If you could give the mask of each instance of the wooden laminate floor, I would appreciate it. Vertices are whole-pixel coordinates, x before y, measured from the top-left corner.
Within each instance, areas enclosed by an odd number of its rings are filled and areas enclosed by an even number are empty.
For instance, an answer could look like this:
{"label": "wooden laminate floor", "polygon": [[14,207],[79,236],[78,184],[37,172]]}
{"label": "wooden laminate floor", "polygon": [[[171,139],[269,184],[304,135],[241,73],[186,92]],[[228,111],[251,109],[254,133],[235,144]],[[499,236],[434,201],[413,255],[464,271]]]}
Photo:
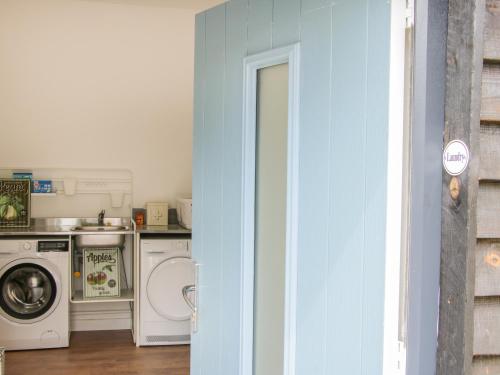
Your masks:
{"label": "wooden laminate floor", "polygon": [[6,375],[93,375],[98,374],[106,375],[110,374],[131,375],[135,374],[148,375],[189,375],[189,365],[190,357],[189,346],[165,346],[136,348],[133,343],[130,331],[98,331],[94,332],[74,332],[71,336],[70,348],[6,352]]}

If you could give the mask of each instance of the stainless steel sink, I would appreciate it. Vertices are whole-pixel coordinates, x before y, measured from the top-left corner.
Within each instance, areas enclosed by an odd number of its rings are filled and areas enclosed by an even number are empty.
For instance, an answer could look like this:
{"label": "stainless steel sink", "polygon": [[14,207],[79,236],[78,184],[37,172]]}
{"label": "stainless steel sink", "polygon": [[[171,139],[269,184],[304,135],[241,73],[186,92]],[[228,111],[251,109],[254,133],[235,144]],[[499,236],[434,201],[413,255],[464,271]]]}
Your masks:
{"label": "stainless steel sink", "polygon": [[[130,228],[126,226],[104,225],[91,225],[82,225],[74,227],[72,230],[78,232],[94,232],[87,234],[83,233],[75,236],[75,240],[77,248],[102,247],[123,247],[125,240],[125,234],[117,233],[111,233],[114,232],[126,231]],[[103,234],[96,234],[95,232],[103,232]]]}
{"label": "stainless steel sink", "polygon": [[106,232],[113,231],[123,231],[128,230],[128,227],[124,226],[111,226],[103,225],[105,226],[93,225],[83,225],[81,226],[77,226],[72,229],[75,231],[102,231]]}

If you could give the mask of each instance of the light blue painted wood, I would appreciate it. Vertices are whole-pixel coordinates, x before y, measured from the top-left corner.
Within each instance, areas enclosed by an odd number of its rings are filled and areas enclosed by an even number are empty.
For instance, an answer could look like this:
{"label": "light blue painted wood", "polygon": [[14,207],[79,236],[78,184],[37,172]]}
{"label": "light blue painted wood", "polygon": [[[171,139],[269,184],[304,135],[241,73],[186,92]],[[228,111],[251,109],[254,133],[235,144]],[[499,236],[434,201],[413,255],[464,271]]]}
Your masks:
{"label": "light blue painted wood", "polygon": [[192,372],[197,375],[238,375],[240,341],[241,233],[241,150],[243,59],[245,55],[268,50],[273,46],[295,40],[300,29],[302,69],[300,95],[300,122],[299,243],[296,375],[322,374],[381,375],[383,319],[384,244],[387,116],[389,19],[389,3],[384,0],[338,0],[333,7],[331,0],[302,0],[301,18],[297,27],[297,0],[235,0],[197,17],[193,188],[194,210],[193,252],[196,259],[201,262],[200,287],[199,333],[192,337]]}
{"label": "light blue painted wood", "polygon": [[224,291],[224,297],[221,307],[223,326],[223,348],[221,368],[221,374],[238,374],[240,355],[239,346],[234,344],[240,342],[240,310],[239,297],[241,277],[241,245],[241,226],[242,220],[241,205],[242,143],[242,125],[241,121],[243,101],[243,60],[246,55],[247,21],[248,6],[246,2],[233,2],[227,4],[226,19],[226,62],[224,130],[223,151],[223,209],[224,223],[222,251],[223,261],[223,274],[222,287]]}
{"label": "light blue painted wood", "polygon": [[363,362],[362,375],[369,375],[382,372],[383,364],[383,325],[372,323],[384,320],[384,302],[383,298],[385,281],[385,243],[386,221],[379,218],[386,217],[386,201],[387,179],[379,176],[387,176],[388,127],[383,125],[389,122],[388,116],[389,90],[387,84],[389,77],[391,6],[386,0],[371,0],[368,5],[367,85],[366,104],[366,153],[365,238],[363,309],[363,343],[362,354]]}
{"label": "light blue painted wood", "polygon": [[201,262],[200,284],[201,284],[200,296],[204,296],[201,302],[199,330],[202,335],[200,348],[201,352],[202,375],[221,374],[220,369],[222,358],[222,331],[224,323],[222,319],[221,308],[225,295],[221,284],[223,272],[222,237],[224,218],[222,214],[223,190],[222,182],[223,172],[224,103],[225,61],[225,4],[206,12],[206,70],[205,108],[204,145],[203,196],[203,232],[204,250]]}
{"label": "light blue painted wood", "polygon": [[300,0],[274,0],[272,43],[273,48],[280,47],[294,43],[298,41],[300,37]]}
{"label": "light blue painted wood", "polygon": [[[333,175],[332,187],[330,191],[331,207],[329,229],[330,233],[328,282],[329,294],[328,301],[327,346],[329,353],[326,373],[361,375],[363,359],[362,354],[363,319],[363,300],[365,241],[365,220],[366,130],[367,115],[366,111],[367,29],[367,0],[351,0],[333,7],[333,53],[332,76],[333,91],[332,108],[332,119],[333,133],[332,138],[331,171]],[[383,304],[383,294],[379,297]]]}
{"label": "light blue painted wood", "polygon": [[[203,217],[203,196],[204,186],[203,180],[204,160],[204,125],[205,71],[205,22],[206,16],[204,12],[196,16],[195,37],[195,73],[194,82],[193,147],[193,184],[192,195],[194,204],[193,213],[192,255],[195,260],[202,261],[203,257],[204,243],[203,232],[204,234]],[[201,375],[201,350],[194,350],[191,354],[191,375]],[[191,340],[192,347],[201,348],[201,340],[202,336],[198,334],[193,334]],[[201,300],[200,306],[205,306],[203,293],[199,293]]]}
{"label": "light blue painted wood", "polygon": [[[301,8],[302,14],[322,8],[329,7],[334,3],[334,0],[303,0],[301,1],[302,5]],[[325,11],[327,11],[326,8]]]}
{"label": "light blue painted wood", "polygon": [[[330,118],[331,92],[331,12],[317,11],[304,16],[302,20],[302,37],[301,48],[302,54],[301,75],[300,134],[299,207],[298,266],[297,351],[296,369],[298,374],[324,374],[327,354],[325,346],[326,340],[328,277],[328,229],[330,174],[330,141],[331,123]],[[312,362],[309,358],[316,358]]]}
{"label": "light blue painted wood", "polygon": [[272,31],[273,9],[273,0],[249,0],[248,31],[248,46],[247,44],[248,55],[250,55],[270,49],[272,44]]}

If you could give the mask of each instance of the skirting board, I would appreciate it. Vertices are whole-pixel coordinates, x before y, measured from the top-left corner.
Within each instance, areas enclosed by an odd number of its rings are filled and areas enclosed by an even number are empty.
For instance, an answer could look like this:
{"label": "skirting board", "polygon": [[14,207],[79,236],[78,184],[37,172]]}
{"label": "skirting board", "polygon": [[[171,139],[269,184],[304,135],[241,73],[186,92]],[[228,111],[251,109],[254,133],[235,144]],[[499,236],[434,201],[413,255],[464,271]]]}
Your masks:
{"label": "skirting board", "polygon": [[111,330],[130,330],[132,327],[132,316],[130,310],[122,310],[116,311],[72,311],[70,314],[70,331],[88,331]]}

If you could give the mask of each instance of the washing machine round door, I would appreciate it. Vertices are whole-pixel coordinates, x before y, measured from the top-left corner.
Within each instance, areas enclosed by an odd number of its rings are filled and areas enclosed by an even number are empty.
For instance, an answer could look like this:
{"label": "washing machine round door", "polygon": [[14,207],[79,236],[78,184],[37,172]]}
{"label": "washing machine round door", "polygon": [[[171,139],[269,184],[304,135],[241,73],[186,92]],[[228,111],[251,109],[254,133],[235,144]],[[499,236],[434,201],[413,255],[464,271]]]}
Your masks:
{"label": "washing machine round door", "polygon": [[44,319],[56,308],[59,302],[61,294],[61,287],[59,274],[53,265],[48,261],[41,259],[19,259],[8,264],[0,270],[0,314],[7,319],[19,323],[33,323]]}
{"label": "washing machine round door", "polygon": [[182,291],[185,286],[194,284],[195,266],[193,261],[188,258],[171,258],[157,265],[151,272],[147,282],[147,297],[150,304],[157,314],[164,318],[177,321],[190,319],[191,311],[183,297]]}

